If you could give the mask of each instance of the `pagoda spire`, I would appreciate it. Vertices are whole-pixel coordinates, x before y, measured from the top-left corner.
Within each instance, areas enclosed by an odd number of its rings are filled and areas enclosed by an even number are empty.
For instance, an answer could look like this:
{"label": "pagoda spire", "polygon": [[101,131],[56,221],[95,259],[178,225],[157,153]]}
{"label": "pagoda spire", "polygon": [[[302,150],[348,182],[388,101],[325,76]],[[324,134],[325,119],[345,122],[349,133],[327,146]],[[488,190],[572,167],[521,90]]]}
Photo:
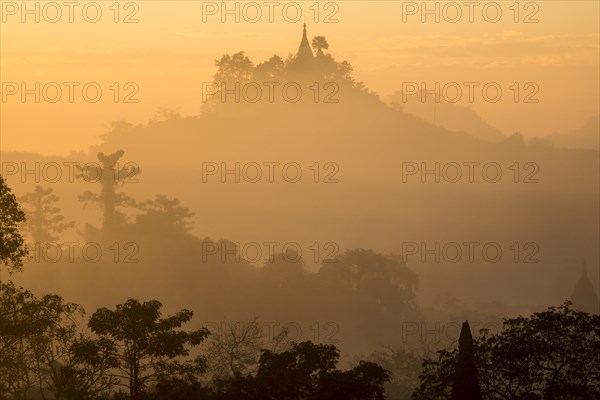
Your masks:
{"label": "pagoda spire", "polygon": [[308,39],[307,32],[307,27],[305,22],[303,25],[303,33],[301,41],[298,52],[296,58],[296,62],[303,63],[308,62],[312,62],[314,56]]}
{"label": "pagoda spire", "polygon": [[571,301],[573,304],[573,308],[593,314],[600,314],[600,301],[588,276],[587,265],[584,259],[582,266],[580,278],[576,285],[571,297]]}

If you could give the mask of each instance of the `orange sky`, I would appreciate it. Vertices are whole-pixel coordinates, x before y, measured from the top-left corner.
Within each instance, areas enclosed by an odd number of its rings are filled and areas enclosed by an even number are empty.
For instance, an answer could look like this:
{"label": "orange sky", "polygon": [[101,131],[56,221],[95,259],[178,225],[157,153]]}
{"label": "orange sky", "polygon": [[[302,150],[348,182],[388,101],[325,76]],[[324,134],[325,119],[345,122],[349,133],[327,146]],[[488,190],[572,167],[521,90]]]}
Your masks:
{"label": "orange sky", "polygon": [[[492,2],[483,16],[484,2],[477,5],[469,23],[469,8],[461,6],[462,17],[456,24],[447,20],[455,17],[457,9],[438,1],[440,22],[431,14],[423,24],[420,12],[408,16],[421,2],[382,1],[300,2],[274,2],[273,22],[269,22],[269,8],[262,2],[240,2],[240,22],[236,23],[232,14],[224,24],[220,14],[203,16],[203,11],[221,3],[194,1],[157,1],[119,2],[119,16],[115,15],[114,1],[82,2],[73,9],[73,23],[69,22],[69,8],[60,6],[61,18],[55,23],[49,22],[58,15],[52,2],[27,2],[31,10],[39,3],[39,22],[35,21],[36,14],[22,14],[21,2],[2,1],[0,72],[3,86],[1,108],[2,150],[21,150],[63,155],[96,143],[111,121],[123,119],[142,124],[163,108],[174,109],[187,116],[200,111],[202,82],[209,81],[214,71],[214,60],[224,54],[244,50],[256,64],[275,54],[285,57],[298,49],[302,22],[306,19],[309,36],[325,35],[335,59],[346,59],[354,65],[356,78],[385,97],[402,88],[403,82],[426,82],[429,87],[450,82],[497,82],[503,90],[503,99],[493,104],[485,101],[477,90],[474,103],[460,102],[474,108],[485,120],[505,133],[518,131],[537,136],[556,131],[567,131],[578,127],[599,110],[599,3],[595,1],[560,1],[518,2],[516,9],[513,1]],[[10,94],[24,82],[30,88],[40,81],[40,89],[49,82],[47,98],[54,98],[57,85],[64,95],[55,104],[41,99],[37,104],[31,94],[22,103],[20,93]],[[515,103],[510,86],[515,82],[533,82],[539,87],[538,104]],[[97,103],[83,100],[81,87],[95,81],[104,94]],[[94,19],[96,5],[103,12],[97,23],[86,22],[82,9],[86,7],[86,19]],[[134,97],[139,103],[123,103],[123,97],[139,87]],[[257,3],[263,16],[256,24],[246,20],[253,17]],[[63,82],[74,82],[74,101],[68,102],[69,88]],[[295,4],[301,5],[302,15],[293,22]],[[503,12],[497,23],[486,21],[494,17],[497,8]],[[119,82],[119,101],[114,103],[115,82]],[[138,22],[122,23],[128,14]],[[539,22],[524,23],[528,17]],[[436,2],[428,2],[429,7],[435,7]],[[282,9],[289,10],[285,18]]]}

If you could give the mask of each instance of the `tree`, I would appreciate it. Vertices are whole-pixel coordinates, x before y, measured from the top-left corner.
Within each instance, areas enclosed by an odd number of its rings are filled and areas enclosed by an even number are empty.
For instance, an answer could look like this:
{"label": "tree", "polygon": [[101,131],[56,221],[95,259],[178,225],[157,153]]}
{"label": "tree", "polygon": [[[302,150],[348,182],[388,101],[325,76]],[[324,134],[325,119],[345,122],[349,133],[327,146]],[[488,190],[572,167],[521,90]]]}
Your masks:
{"label": "tree", "polygon": [[313,394],[317,390],[319,379],[322,375],[334,371],[339,357],[339,351],[334,345],[317,344],[307,341],[293,345],[291,350],[279,353],[274,353],[270,351],[263,351],[260,358],[260,364],[255,379],[254,386],[262,398],[288,400],[305,398]]}
{"label": "tree", "polygon": [[256,316],[251,320],[246,322],[236,324],[232,323],[225,327],[221,327],[211,335],[211,340],[207,353],[211,366],[211,370],[217,378],[221,379],[245,375],[255,372],[257,362],[260,355],[261,343],[261,333]]}
{"label": "tree", "polygon": [[385,391],[390,399],[399,400],[408,400],[419,383],[419,374],[421,370],[421,362],[423,353],[415,350],[409,350],[405,348],[394,348],[387,346],[383,346],[385,350],[374,352],[368,357],[368,361],[376,363],[392,373],[390,381],[385,386]]}
{"label": "tree", "polygon": [[530,318],[520,317],[505,320],[502,334],[490,336],[484,335],[479,344],[480,361],[486,374],[485,385],[481,376],[482,389],[488,393],[503,392],[515,397],[524,398],[536,396],[550,400],[579,400],[600,398],[600,354],[597,350],[600,346],[600,316],[574,310],[568,301],[557,307],[551,307],[545,311],[534,313]]}
{"label": "tree", "polygon": [[222,83],[231,84],[248,82],[252,77],[254,70],[254,64],[245,54],[245,52],[241,51],[232,55],[226,54],[219,60],[215,60],[215,65],[218,68],[217,72],[214,76],[214,82],[219,85]]}
{"label": "tree", "polygon": [[318,274],[319,279],[340,285],[351,291],[368,299],[379,308],[386,312],[397,313],[402,310],[416,310],[416,291],[418,280],[417,275],[404,264],[399,256],[377,254],[371,250],[357,249],[347,251],[339,256],[332,262],[325,263]]}
{"label": "tree", "polygon": [[195,214],[188,209],[180,205],[180,200],[176,199],[170,199],[165,195],[155,195],[155,200],[149,200],[141,204],[140,207],[145,213],[138,215],[136,219],[136,223],[141,225],[146,229],[159,228],[162,233],[170,236],[173,235],[189,233],[193,226],[191,219]]}
{"label": "tree", "polygon": [[261,81],[267,81],[278,80],[282,79],[285,72],[285,64],[281,57],[274,55],[269,60],[264,62],[257,65],[254,72],[254,79]]}
{"label": "tree", "polygon": [[105,399],[112,388],[117,382],[110,373],[111,369],[116,367],[116,363],[112,355],[114,348],[111,342],[102,338],[90,338],[80,333],[79,337],[69,340],[66,355],[63,359],[63,364],[53,370],[54,389],[55,399],[81,400],[96,399]]}
{"label": "tree", "polygon": [[117,305],[115,311],[100,307],[91,317],[88,324],[92,331],[110,342],[114,348],[113,357],[117,366],[114,376],[125,381],[120,384],[128,388],[130,400],[138,400],[149,384],[168,377],[191,376],[201,373],[205,370],[205,360],[200,357],[190,360],[181,361],[177,358],[189,356],[189,347],[199,345],[210,333],[204,328],[188,332],[179,330],[183,324],[191,320],[194,312],[184,309],[169,317],[161,318],[161,303],[155,300],[141,303],[134,299],[129,299],[126,303]]}
{"label": "tree", "polygon": [[[290,54],[284,59],[276,54],[267,60],[256,65],[241,51],[232,55],[226,54],[219,59],[215,60],[216,72],[213,76],[213,86],[207,103],[203,109],[203,114],[216,116],[221,113],[227,115],[232,110],[231,106],[235,105],[236,112],[240,112],[239,102],[227,101],[224,90],[228,90],[231,94],[237,88],[239,93],[244,85],[251,81],[258,82],[284,83],[291,78],[297,83],[314,89],[316,84],[326,92],[328,97],[328,102],[337,102],[338,93],[341,97],[357,100],[361,99],[380,104],[377,94],[367,89],[363,82],[358,82],[351,76],[353,69],[352,65],[346,61],[337,62],[330,54],[324,54],[323,50],[329,49],[329,45],[324,36],[313,37],[312,44],[304,41],[304,37],[297,54]],[[262,104],[273,103],[273,99],[265,97],[260,101],[261,97],[254,94],[255,89],[250,89],[251,103],[258,102]],[[314,58],[312,47],[317,50],[317,54]],[[319,97],[318,93],[306,99]],[[269,107],[264,111],[271,112],[273,107]],[[251,111],[256,113],[256,106]]]}
{"label": "tree", "polygon": [[261,272],[270,290],[274,291],[284,292],[289,295],[303,291],[303,285],[308,276],[306,270],[304,262],[301,256],[293,249],[288,248],[284,253],[276,253],[266,260]]}
{"label": "tree", "polygon": [[338,371],[336,367],[339,357],[339,351],[334,345],[315,344],[308,341],[293,344],[291,349],[282,352],[262,351],[256,376],[237,377],[231,380],[227,391],[219,397],[223,399],[270,400],[295,400],[299,399],[314,400],[332,400],[336,399],[353,400],[381,400],[385,398],[383,385],[390,379],[391,373],[373,362],[360,361],[357,366],[347,371]]}
{"label": "tree", "polygon": [[3,326],[0,336],[0,379],[0,398],[8,394],[15,399],[23,399],[36,394],[58,400],[86,400],[106,391],[112,383],[106,373],[109,366],[102,350],[102,343],[77,334],[79,318],[83,315],[83,310],[79,305],[65,302],[59,295],[48,294],[38,298],[30,292],[9,282],[0,284],[0,316]]}
{"label": "tree", "polygon": [[446,400],[450,398],[454,379],[454,375],[457,363],[456,350],[444,350],[437,351],[437,359],[425,358],[422,363],[419,387],[413,393],[411,397],[414,400]]}
{"label": "tree", "polygon": [[166,378],[159,380],[153,391],[146,397],[150,400],[200,400],[211,399],[214,397],[210,397],[211,390],[196,379]]}
{"label": "tree", "polygon": [[[567,302],[558,307],[551,307],[546,311],[534,313],[529,317],[520,317],[504,320],[503,329],[499,334],[489,336],[486,330],[473,343],[473,360],[478,370],[482,399],[514,399],[579,400],[600,398],[600,355],[597,350],[600,346],[600,316],[571,309],[571,303]],[[449,399],[454,379],[454,372],[460,363],[457,351],[439,351],[437,360],[424,360],[420,386],[413,395],[414,400]]]}
{"label": "tree", "polygon": [[391,373],[378,364],[372,362],[361,360],[355,367],[348,371],[334,371],[323,376],[319,383],[319,391],[311,398],[315,400],[335,400],[339,399],[350,400],[385,400],[386,398],[384,385],[391,380]]}
{"label": "tree", "polygon": [[117,187],[140,174],[141,170],[136,165],[130,164],[126,164],[119,168],[118,161],[124,154],[124,150],[120,150],[108,156],[101,152],[97,156],[101,166],[91,165],[93,166],[79,167],[81,174],[79,177],[90,182],[99,182],[101,185],[101,191],[99,195],[87,190],[79,196],[79,200],[86,204],[96,203],[101,205],[103,210],[103,226],[102,228],[104,232],[114,232],[125,224],[125,216],[116,209],[117,205],[137,208],[138,206],[134,200],[123,193],[117,191]]}
{"label": "tree", "polygon": [[9,273],[22,270],[23,264],[23,259],[29,255],[23,238],[19,231],[19,225],[26,220],[24,212],[20,208],[15,196],[11,191],[9,187],[5,184],[4,179],[0,175],[0,268],[4,265],[6,265]]}
{"label": "tree", "polygon": [[325,37],[321,36],[317,36],[315,37],[314,37],[311,44],[313,49],[317,50],[317,57],[322,56],[324,55],[322,51],[324,48],[325,50],[329,49],[329,45]]}
{"label": "tree", "polygon": [[31,232],[33,242],[37,244],[58,242],[59,238],[58,235],[67,229],[74,227],[74,222],[64,223],[65,217],[60,214],[61,209],[54,205],[61,199],[53,193],[53,188],[44,188],[38,185],[33,191],[26,194],[18,199],[23,203],[27,204],[32,208],[26,209],[27,220],[23,227]]}
{"label": "tree", "polygon": [[272,343],[264,343],[263,334],[257,316],[250,320],[239,323],[232,323],[225,326],[220,326],[216,332],[212,332],[207,352],[211,372],[217,380],[222,380],[255,373],[258,367],[261,350],[270,347],[270,351],[276,351],[287,345],[287,330],[283,329],[280,333],[269,339]]}

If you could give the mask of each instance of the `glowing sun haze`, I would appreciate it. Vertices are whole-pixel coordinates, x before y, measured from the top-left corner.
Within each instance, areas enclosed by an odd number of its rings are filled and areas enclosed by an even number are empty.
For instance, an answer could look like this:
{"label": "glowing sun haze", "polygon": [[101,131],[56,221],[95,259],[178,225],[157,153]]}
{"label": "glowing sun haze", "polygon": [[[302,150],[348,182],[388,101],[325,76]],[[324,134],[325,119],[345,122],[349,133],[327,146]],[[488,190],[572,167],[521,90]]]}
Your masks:
{"label": "glowing sun haze", "polygon": [[[221,23],[221,12],[207,7],[208,1],[142,1],[134,3],[121,2],[117,15],[112,2],[99,2],[103,13],[98,23],[85,22],[80,7],[74,10],[72,24],[68,19],[68,9],[63,6],[61,19],[54,24],[43,19],[55,17],[54,10],[48,8],[37,24],[34,15],[26,15],[26,23],[21,22],[21,11],[10,7],[21,2],[2,2],[1,48],[2,112],[2,149],[38,152],[44,154],[66,154],[97,143],[111,121],[124,119],[133,123],[145,123],[161,109],[173,109],[184,115],[198,114],[202,106],[201,83],[210,81],[215,71],[214,60],[242,50],[257,64],[276,54],[284,58],[297,51],[305,19],[309,37],[325,36],[330,45],[329,52],[338,60],[348,60],[354,67],[354,77],[385,98],[402,89],[405,82],[426,82],[428,89],[451,82],[499,83],[503,91],[503,98],[495,103],[485,102],[476,89],[474,102],[469,104],[466,86],[458,104],[471,106],[484,120],[507,135],[517,131],[533,136],[573,130],[598,113],[599,61],[599,3],[594,1],[565,1],[537,2],[535,7],[526,7],[523,1],[515,8],[512,2],[498,2],[503,14],[495,24],[485,20],[495,17],[492,9],[484,17],[482,7],[471,9],[473,22],[469,22],[469,8],[461,6],[462,17],[456,22],[456,9],[446,9],[443,2],[438,3],[440,22],[435,22],[436,16],[415,9],[421,2],[378,1],[302,2],[302,19],[290,23],[283,17],[282,6],[274,8],[273,22],[269,22],[269,8],[261,6],[262,17],[255,23],[244,19],[244,3],[240,3],[240,22],[236,24],[234,15],[226,15],[227,23]],[[34,95],[28,95],[24,104],[18,94],[7,96],[7,82],[26,83],[28,88],[56,81],[63,88],[63,98],[55,103],[35,102]],[[537,85],[537,103],[514,102],[511,86],[516,82],[520,85],[519,101],[530,92],[522,86],[531,81]],[[81,89],[87,82],[96,82],[102,89],[102,97],[96,104],[81,100]],[[73,103],[68,102],[68,88],[63,82],[75,82]],[[123,101],[128,94],[139,103],[127,103]],[[246,9],[246,18],[254,18],[254,10]],[[137,19],[137,23],[122,23],[126,18]],[[39,2],[40,11],[49,2]]]}

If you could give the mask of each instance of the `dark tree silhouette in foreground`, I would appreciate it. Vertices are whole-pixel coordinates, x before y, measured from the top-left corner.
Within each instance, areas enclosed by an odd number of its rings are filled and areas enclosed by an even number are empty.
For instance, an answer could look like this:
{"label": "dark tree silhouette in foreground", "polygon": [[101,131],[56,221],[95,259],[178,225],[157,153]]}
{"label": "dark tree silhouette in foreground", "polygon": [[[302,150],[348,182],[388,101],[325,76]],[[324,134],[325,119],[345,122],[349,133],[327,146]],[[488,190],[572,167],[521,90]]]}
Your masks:
{"label": "dark tree silhouette in foreground", "polygon": [[367,360],[375,363],[392,372],[391,380],[385,386],[385,392],[389,399],[394,400],[405,400],[410,399],[412,393],[419,383],[419,376],[421,369],[421,364],[425,354],[429,354],[429,349],[425,346],[420,350],[403,347],[397,348],[385,345],[383,345],[382,350],[374,352],[368,356]]}
{"label": "dark tree silhouette in foreground", "polygon": [[[559,307],[550,307],[547,311],[533,313],[530,317],[519,317],[504,320],[503,329],[499,334],[490,335],[483,329],[482,334],[474,340],[473,357],[478,372],[482,399],[502,399],[587,400],[600,398],[600,354],[597,350],[600,346],[600,316],[572,309],[568,301]],[[413,394],[413,400],[445,400],[450,397],[454,380],[454,372],[460,363],[457,351],[439,351],[437,360],[424,360],[420,386]]]}
{"label": "dark tree silhouette in foreground", "polygon": [[50,294],[39,297],[27,290],[9,283],[0,283],[0,318],[3,328],[0,334],[0,398],[4,399],[47,398],[73,400],[82,400],[95,399],[107,392],[113,382],[107,372],[112,365],[106,356],[107,352],[106,342],[84,337],[78,333],[80,318],[83,314],[83,309],[76,304],[65,302],[60,295]]}
{"label": "dark tree silhouette in foreground", "polygon": [[90,318],[89,326],[94,333],[111,342],[113,349],[113,357],[117,365],[115,377],[126,380],[122,385],[128,387],[130,400],[139,400],[149,384],[168,377],[186,376],[190,378],[204,371],[206,366],[205,360],[201,357],[183,361],[177,358],[189,356],[189,347],[198,345],[210,334],[205,328],[188,332],[178,329],[185,323],[191,320],[194,312],[187,310],[182,310],[172,316],[161,318],[161,303],[157,301],[140,302],[130,298],[126,303],[117,305],[115,311],[100,307]]}
{"label": "dark tree silhouette in foreground", "polygon": [[314,344],[308,341],[294,344],[290,350],[277,353],[263,349],[256,375],[251,375],[231,379],[224,391],[216,396],[220,399],[273,400],[295,400],[299,399],[314,400],[332,400],[336,399],[353,400],[385,400],[384,384],[389,381],[391,373],[373,362],[361,361],[353,369],[346,371],[342,371],[335,369],[339,358],[339,351],[334,345]]}
{"label": "dark tree silhouette in foreground", "polygon": [[287,328],[268,340],[265,339],[258,317],[254,316],[251,320],[223,325],[212,331],[209,339],[206,353],[211,374],[217,383],[233,378],[256,373],[262,349],[268,348],[274,352],[280,349],[285,349],[289,344]]}
{"label": "dark tree silhouette in foreground", "polygon": [[5,184],[4,179],[0,175],[0,273],[2,265],[6,265],[9,273],[22,270],[23,264],[23,260],[28,254],[23,238],[19,230],[19,225],[26,220],[24,212],[20,208],[15,196],[11,191],[9,187]]}

